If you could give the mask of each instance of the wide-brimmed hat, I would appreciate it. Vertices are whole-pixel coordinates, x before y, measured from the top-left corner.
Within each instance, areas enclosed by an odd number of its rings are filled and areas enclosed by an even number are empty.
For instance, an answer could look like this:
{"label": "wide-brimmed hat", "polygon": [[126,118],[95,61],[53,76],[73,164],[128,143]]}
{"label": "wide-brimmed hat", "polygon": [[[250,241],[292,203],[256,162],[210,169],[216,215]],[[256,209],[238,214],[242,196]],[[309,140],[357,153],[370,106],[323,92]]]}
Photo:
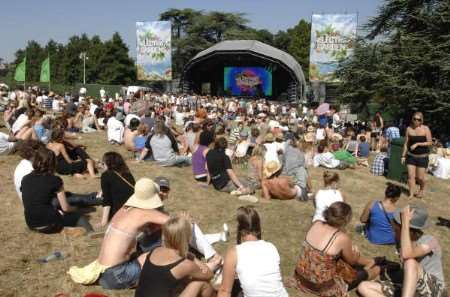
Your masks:
{"label": "wide-brimmed hat", "polygon": [[263,172],[265,177],[268,178],[272,176],[280,170],[281,170],[282,166],[281,166],[280,162],[273,160],[274,161],[270,161],[264,165],[264,167]]}
{"label": "wide-brimmed hat", "polygon": [[307,132],[311,133],[315,131],[314,127],[310,125],[309,127],[308,125]]}
{"label": "wide-brimmed hat", "polygon": [[274,135],[271,133],[267,133],[264,138],[264,141],[267,142],[273,142],[274,140]]}
{"label": "wide-brimmed hat", "polygon": [[335,140],[339,141],[343,139],[343,136],[342,135],[338,133],[334,133],[332,137],[332,139],[337,139]]}
{"label": "wide-brimmed hat", "polygon": [[135,188],[134,194],[129,198],[125,204],[125,206],[128,206],[143,209],[155,209],[164,206],[158,194],[160,190],[158,185],[152,180],[148,178],[140,178],[136,183],[134,188]]}
{"label": "wide-brimmed hat", "polygon": [[[426,228],[429,227],[428,217],[428,213],[426,208],[421,206],[413,205],[410,206],[411,211],[414,210],[413,215],[413,216],[410,221],[410,228],[421,230]],[[397,223],[401,225],[401,209],[397,209],[394,213],[394,219]]]}

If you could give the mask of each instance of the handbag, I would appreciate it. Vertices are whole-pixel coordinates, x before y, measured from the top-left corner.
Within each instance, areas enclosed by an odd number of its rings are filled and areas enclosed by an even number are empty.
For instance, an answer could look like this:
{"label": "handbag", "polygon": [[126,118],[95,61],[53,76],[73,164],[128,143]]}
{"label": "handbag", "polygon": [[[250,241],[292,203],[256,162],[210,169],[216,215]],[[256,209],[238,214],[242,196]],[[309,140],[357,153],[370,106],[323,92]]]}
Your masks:
{"label": "handbag", "polygon": [[134,186],[127,180],[121,175],[116,171],[114,170],[113,172],[119,177],[128,185],[134,190]]}
{"label": "handbag", "polygon": [[341,258],[337,261],[336,269],[338,276],[339,276],[348,284],[350,284],[354,282],[357,278],[357,270],[350,265]]}

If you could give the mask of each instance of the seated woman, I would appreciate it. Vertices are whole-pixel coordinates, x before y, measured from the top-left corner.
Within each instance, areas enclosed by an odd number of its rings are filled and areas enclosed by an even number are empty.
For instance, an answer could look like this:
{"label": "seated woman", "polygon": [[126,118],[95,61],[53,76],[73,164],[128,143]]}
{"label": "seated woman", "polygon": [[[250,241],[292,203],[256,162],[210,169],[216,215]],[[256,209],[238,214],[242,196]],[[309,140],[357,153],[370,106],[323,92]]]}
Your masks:
{"label": "seated woman", "polygon": [[[190,221],[184,216],[180,215],[171,217],[162,227],[163,245],[154,249],[150,252],[139,257],[144,262],[137,287],[135,293],[135,297],[169,297],[174,296],[176,292],[183,296],[189,297],[202,296],[206,297],[211,296],[215,296],[215,292],[209,281],[214,275],[214,271],[220,266],[221,258],[217,257],[205,264],[188,253],[189,245],[192,235],[192,229]],[[185,288],[180,288],[182,284]]]}
{"label": "seated woman", "polygon": [[73,175],[82,178],[84,173],[88,172],[89,176],[93,178],[97,177],[95,170],[95,163],[84,150],[82,146],[75,146],[71,143],[65,140],[64,137],[65,133],[63,129],[57,128],[52,131],[51,137],[47,147],[54,152],[57,160],[56,171],[58,174],[67,175]]}
{"label": "seated woman", "polygon": [[397,209],[396,204],[400,197],[401,193],[401,188],[398,186],[390,183],[385,190],[385,198],[381,201],[377,200],[373,200],[367,203],[360,218],[360,221],[365,224],[366,234],[368,240],[374,244],[387,245],[396,243],[394,234],[391,223],[395,210]]}
{"label": "seated woman", "polygon": [[280,257],[277,249],[272,243],[262,240],[261,236],[262,232],[259,214],[254,208],[247,206],[238,208],[237,213],[237,245],[228,249],[224,262],[222,283],[217,297],[230,297],[231,295],[236,274],[238,277],[244,296],[268,296],[287,297],[288,295],[283,285],[280,270]]}
{"label": "seated woman", "polygon": [[[325,221],[315,221],[307,232],[305,239],[302,245],[302,250],[294,274],[295,282],[294,286],[301,292],[305,292],[323,297],[334,297],[347,296],[347,292],[357,286],[362,280],[373,279],[379,274],[380,268],[376,265],[374,260],[362,257],[357,247],[353,244],[350,236],[344,232],[346,226],[351,220],[352,212],[351,207],[347,204],[343,202],[335,202],[330,207],[325,210],[323,214]],[[352,266],[360,265],[356,278],[351,284],[347,284],[338,272],[338,263],[339,259]]]}
{"label": "seated woman", "polygon": [[[136,286],[144,263],[145,257],[137,257],[136,250],[137,242],[137,236],[142,232],[149,233],[149,231],[158,231],[162,225],[169,220],[169,216],[162,211],[163,203],[160,197],[159,190],[159,185],[152,180],[147,178],[142,178],[136,182],[134,194],[130,197],[121,209],[113,217],[106,231],[97,260],[86,266],[81,268],[77,267],[71,267],[69,273],[75,282],[83,284],[91,284],[99,280],[99,284],[106,289],[119,289],[130,288]],[[207,259],[210,259],[217,254],[196,224],[193,228],[194,235],[191,245]],[[117,275],[121,276],[119,279]]]}
{"label": "seated woman", "polygon": [[[64,190],[62,178],[54,175],[56,162],[54,153],[50,150],[44,147],[40,147],[34,155],[32,164],[34,170],[29,174],[23,177],[21,184],[22,199],[25,212],[25,220],[28,227],[35,231],[48,234],[60,232],[64,227],[83,227],[88,232],[93,231],[92,227],[84,216],[76,212],[76,208],[72,206],[67,202]],[[62,210],[59,210],[52,204],[56,196]]]}
{"label": "seated woman", "polygon": [[264,157],[265,153],[265,147],[261,144],[257,144],[253,147],[251,156],[248,162],[248,171],[247,178],[249,182],[249,186],[252,190],[261,189],[262,180],[263,180]]}
{"label": "seated woman", "polygon": [[119,153],[110,151],[104,154],[103,161],[106,166],[106,171],[101,174],[101,187],[103,195],[103,213],[100,225],[102,227],[106,226],[115,214],[125,203],[134,192],[135,180],[123,158]]}
{"label": "seated woman", "polygon": [[248,193],[249,191],[238,178],[233,170],[231,160],[225,153],[228,144],[226,139],[223,136],[215,140],[214,148],[207,152],[206,157],[207,168],[210,176],[211,182],[216,190],[224,192],[230,193],[237,190],[242,193]]}
{"label": "seated woman", "polygon": [[335,172],[325,171],[323,174],[324,188],[317,191],[314,201],[315,207],[315,212],[312,221],[314,222],[318,220],[325,221],[323,213],[329,206],[335,202],[346,202],[342,194],[338,188],[339,179],[339,175]]}
{"label": "seated woman", "polygon": [[[173,136],[169,131],[167,127],[163,121],[159,120],[155,125],[154,134],[148,138],[146,145],[147,151],[151,149],[154,160],[160,165],[164,167],[171,166],[185,166],[191,164],[191,157],[187,156],[183,156],[179,155],[179,151],[177,142]],[[143,153],[144,154],[146,150],[144,150]]]}
{"label": "seated woman", "polygon": [[192,156],[192,168],[195,180],[201,185],[207,186],[209,182],[208,173],[206,163],[206,155],[209,150],[209,146],[214,140],[214,136],[212,132],[206,131],[200,132],[199,143],[196,149]]}
{"label": "seated woman", "polygon": [[101,128],[98,122],[96,115],[90,112],[89,108],[85,108],[84,111],[82,121],[81,133],[90,133],[95,132],[100,130]]}

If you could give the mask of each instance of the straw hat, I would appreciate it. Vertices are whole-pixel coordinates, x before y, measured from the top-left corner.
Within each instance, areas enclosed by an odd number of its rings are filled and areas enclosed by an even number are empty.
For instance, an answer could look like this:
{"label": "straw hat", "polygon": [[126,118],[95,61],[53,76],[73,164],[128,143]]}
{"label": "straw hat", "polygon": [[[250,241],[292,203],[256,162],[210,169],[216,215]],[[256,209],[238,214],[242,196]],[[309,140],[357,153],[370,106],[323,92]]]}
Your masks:
{"label": "straw hat", "polygon": [[310,125],[309,127],[308,125],[307,132],[309,133],[313,133],[315,129],[314,128],[314,127]]}
{"label": "straw hat", "polygon": [[274,135],[271,133],[267,133],[264,138],[264,141],[267,142],[273,142],[274,140]]}
{"label": "straw hat", "polygon": [[270,161],[264,165],[264,169],[263,171],[265,178],[269,178],[279,171],[282,167],[280,163],[281,162],[276,161],[272,160],[274,161]]}
{"label": "straw hat", "polygon": [[125,206],[128,206],[143,209],[155,209],[164,206],[159,196],[159,186],[152,180],[148,178],[141,178],[136,182],[135,187],[135,191],[133,195],[129,198],[125,204]]}
{"label": "straw hat", "polygon": [[334,133],[332,137],[332,139],[334,139],[338,141],[339,141],[343,139],[342,135],[338,133]]}

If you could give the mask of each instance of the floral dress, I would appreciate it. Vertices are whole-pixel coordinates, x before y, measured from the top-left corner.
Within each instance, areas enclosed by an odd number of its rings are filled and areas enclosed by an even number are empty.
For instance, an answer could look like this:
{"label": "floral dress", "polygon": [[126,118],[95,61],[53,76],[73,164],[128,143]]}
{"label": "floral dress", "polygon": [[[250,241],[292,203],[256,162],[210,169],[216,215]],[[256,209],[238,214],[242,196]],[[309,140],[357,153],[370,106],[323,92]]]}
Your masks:
{"label": "floral dress", "polygon": [[322,297],[338,297],[347,296],[347,285],[343,279],[337,274],[337,261],[340,257],[326,254],[327,249],[330,247],[339,231],[336,231],[332,236],[326,246],[323,250],[318,250],[309,244],[306,239],[303,243],[303,249],[297,264],[294,277],[295,279],[295,286],[298,290],[316,295]]}

